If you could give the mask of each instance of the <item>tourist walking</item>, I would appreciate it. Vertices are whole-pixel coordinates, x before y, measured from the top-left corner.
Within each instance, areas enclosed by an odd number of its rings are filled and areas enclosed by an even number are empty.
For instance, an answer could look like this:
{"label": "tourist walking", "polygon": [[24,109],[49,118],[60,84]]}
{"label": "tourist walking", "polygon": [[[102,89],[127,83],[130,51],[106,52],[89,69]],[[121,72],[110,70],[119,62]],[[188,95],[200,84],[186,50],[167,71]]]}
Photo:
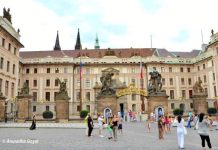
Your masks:
{"label": "tourist walking", "polygon": [[178,145],[180,149],[184,149],[184,140],[185,130],[186,130],[184,126],[184,121],[181,116],[178,116],[177,119],[178,120],[177,127],[177,133]]}
{"label": "tourist walking", "polygon": [[103,123],[104,119],[102,118],[100,114],[98,114],[98,125],[99,133],[99,137],[105,137],[102,135]]}
{"label": "tourist walking", "polygon": [[93,120],[90,114],[88,114],[88,137],[90,137],[94,126],[93,121]]}
{"label": "tourist walking", "polygon": [[118,127],[119,117],[118,119],[117,115],[114,115],[112,120],[111,125],[113,129],[113,135],[114,141],[117,141],[117,135]]}
{"label": "tourist walking", "polygon": [[148,114],[148,117],[146,122],[147,132],[149,132],[150,134],[151,130],[151,120],[152,120]]}
{"label": "tourist walking", "polygon": [[33,115],[32,123],[29,129],[32,130],[36,129],[36,122],[35,115]]}
{"label": "tourist walking", "polygon": [[123,121],[121,116],[118,116],[119,121],[118,124],[118,130],[119,134],[122,134],[123,133],[122,130],[123,127],[122,122]]}
{"label": "tourist walking", "polygon": [[164,130],[163,119],[162,121],[163,117],[161,115],[158,120],[158,127],[159,135],[159,139],[162,140],[164,139],[163,134]]}
{"label": "tourist walking", "polygon": [[89,113],[88,113],[84,120],[85,122],[86,129],[85,133],[88,137],[88,121]]}
{"label": "tourist walking", "polygon": [[213,149],[212,148],[209,135],[209,129],[210,123],[208,119],[205,115],[204,113],[200,113],[199,118],[198,128],[198,132],[201,138],[202,142],[202,146],[203,150],[206,150],[205,145],[205,139],[207,142],[207,146],[208,144],[209,149]]}

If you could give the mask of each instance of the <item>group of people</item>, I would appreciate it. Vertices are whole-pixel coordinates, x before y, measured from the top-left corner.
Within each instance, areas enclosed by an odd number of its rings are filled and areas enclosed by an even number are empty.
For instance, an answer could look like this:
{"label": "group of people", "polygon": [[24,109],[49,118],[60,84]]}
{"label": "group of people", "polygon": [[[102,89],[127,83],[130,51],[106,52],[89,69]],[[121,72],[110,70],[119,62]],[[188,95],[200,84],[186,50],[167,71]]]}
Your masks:
{"label": "group of people", "polygon": [[[122,133],[122,118],[119,114],[118,112],[118,114],[114,114],[111,118],[107,118],[107,120],[105,120],[103,116],[100,115],[102,114],[98,114],[97,120],[98,126],[98,136],[100,137],[104,137],[104,135],[102,133],[103,128],[106,128],[109,135],[108,138],[109,140],[113,138],[115,140],[113,141],[117,141],[117,137],[118,131],[118,129],[121,135]],[[87,132],[86,130],[88,137],[91,137],[91,134],[94,127],[94,123],[92,118],[90,114],[89,113],[85,119],[87,126]],[[113,134],[113,137],[112,136]]]}
{"label": "group of people", "polygon": [[[211,127],[211,119],[203,113],[199,113],[201,114],[195,116],[192,121],[196,121],[194,125],[197,130],[202,142],[201,141],[202,149],[205,150],[205,141],[206,141],[209,148],[210,149],[212,149],[212,146],[210,140],[209,131]],[[189,116],[187,121],[187,125],[185,125],[185,122],[183,118],[180,115],[176,117],[177,123],[177,134],[178,146],[180,149],[184,149],[184,142],[185,136],[187,133],[187,129],[185,128],[190,128],[191,117]],[[171,126],[169,125],[171,124],[167,124],[168,122],[167,116],[163,117],[164,116],[160,116],[157,123],[158,124],[159,138],[161,140],[165,139],[164,138],[163,133],[171,130],[166,129]],[[150,128],[148,125],[148,129],[150,132]]]}

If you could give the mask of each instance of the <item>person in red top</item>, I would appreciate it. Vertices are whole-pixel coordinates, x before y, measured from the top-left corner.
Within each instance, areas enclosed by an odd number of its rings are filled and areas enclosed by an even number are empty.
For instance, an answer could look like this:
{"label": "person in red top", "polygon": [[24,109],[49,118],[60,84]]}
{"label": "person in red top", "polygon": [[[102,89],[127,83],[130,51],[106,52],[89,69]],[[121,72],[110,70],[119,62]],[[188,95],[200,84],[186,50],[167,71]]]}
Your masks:
{"label": "person in red top", "polygon": [[165,116],[164,120],[164,124],[165,130],[166,133],[170,131],[170,126],[169,128],[170,122],[170,121],[168,117],[169,116]]}

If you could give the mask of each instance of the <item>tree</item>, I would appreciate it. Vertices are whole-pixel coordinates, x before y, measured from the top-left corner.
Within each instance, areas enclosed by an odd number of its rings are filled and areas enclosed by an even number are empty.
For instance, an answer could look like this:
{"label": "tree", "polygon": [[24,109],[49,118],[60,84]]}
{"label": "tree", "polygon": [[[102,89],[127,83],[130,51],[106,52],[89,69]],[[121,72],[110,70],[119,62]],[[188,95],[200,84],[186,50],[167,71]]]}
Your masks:
{"label": "tree", "polygon": [[184,115],[183,114],[184,111],[181,109],[177,108],[173,110],[173,114],[176,116],[180,115]]}

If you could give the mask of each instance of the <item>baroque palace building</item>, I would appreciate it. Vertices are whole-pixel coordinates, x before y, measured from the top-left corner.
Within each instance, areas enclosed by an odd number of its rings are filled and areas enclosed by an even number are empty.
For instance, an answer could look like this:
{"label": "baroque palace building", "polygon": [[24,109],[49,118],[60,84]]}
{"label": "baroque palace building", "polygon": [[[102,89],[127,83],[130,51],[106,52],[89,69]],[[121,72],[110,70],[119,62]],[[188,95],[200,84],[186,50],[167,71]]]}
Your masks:
{"label": "baroque palace building", "polygon": [[[75,118],[79,117],[80,103],[80,93],[82,96],[82,109],[89,110],[91,114],[97,115],[97,101],[96,97],[98,93],[98,89],[101,85],[100,77],[102,76],[102,71],[110,69],[116,72],[114,77],[120,85],[128,86],[131,84],[138,88],[142,89],[146,91],[150,77],[149,72],[156,69],[162,76],[162,80],[163,88],[169,96],[168,101],[168,113],[172,113],[175,108],[181,108],[186,112],[193,110],[193,105],[192,96],[193,86],[200,78],[202,81],[202,86],[207,94],[208,107],[217,107],[218,67],[218,33],[212,33],[210,41],[206,47],[201,50],[193,50],[190,52],[172,52],[165,49],[153,48],[127,48],[115,49],[117,48],[100,49],[98,38],[97,36],[94,49],[82,49],[80,38],[79,29],[77,36],[75,48],[71,50],[62,50],[59,43],[59,35],[57,34],[55,45],[53,50],[41,51],[19,51],[23,46],[19,40],[20,36],[18,31],[13,28],[10,18],[0,17],[0,89],[2,93],[7,99],[8,103],[7,108],[7,114],[16,114],[16,97],[18,92],[25,81],[28,85],[32,96],[30,112],[36,114],[37,118],[42,118],[42,113],[46,110],[50,110],[55,114],[55,96],[59,90],[59,84],[58,79],[67,81],[67,90],[70,98],[69,103],[69,112],[70,118]],[[142,101],[140,95],[131,94],[120,97],[117,104],[122,112],[126,113],[130,110],[137,112],[142,112],[141,107]],[[145,108],[144,112],[147,113],[147,100],[144,96]],[[140,64],[142,65],[143,71],[143,80],[140,80],[141,73]],[[80,76],[80,68],[82,68],[81,77]]]}

